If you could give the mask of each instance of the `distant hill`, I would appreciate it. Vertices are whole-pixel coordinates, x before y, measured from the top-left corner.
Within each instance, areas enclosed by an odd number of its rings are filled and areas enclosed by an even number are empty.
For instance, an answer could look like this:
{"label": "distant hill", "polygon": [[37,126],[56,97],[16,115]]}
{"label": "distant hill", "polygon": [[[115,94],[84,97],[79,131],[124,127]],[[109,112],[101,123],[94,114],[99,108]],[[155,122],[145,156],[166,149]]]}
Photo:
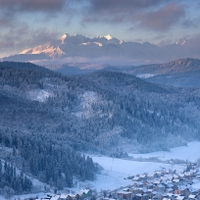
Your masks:
{"label": "distant hill", "polygon": [[160,64],[143,65],[131,67],[117,68],[106,68],[106,70],[111,71],[117,71],[129,74],[131,74],[146,80],[149,81],[162,84],[175,86],[190,87],[199,87],[200,85],[199,74],[200,76],[200,60],[196,59],[189,58],[185,59],[182,59],[166,63]]}

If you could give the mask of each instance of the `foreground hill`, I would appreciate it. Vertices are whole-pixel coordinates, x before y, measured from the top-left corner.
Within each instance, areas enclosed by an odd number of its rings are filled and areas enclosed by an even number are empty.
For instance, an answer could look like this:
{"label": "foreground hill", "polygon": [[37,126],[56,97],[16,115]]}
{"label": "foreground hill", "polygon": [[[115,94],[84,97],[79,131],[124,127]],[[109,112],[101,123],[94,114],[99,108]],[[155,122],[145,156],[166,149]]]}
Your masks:
{"label": "foreground hill", "polygon": [[20,169],[22,172],[29,173],[40,180],[60,189],[66,186],[70,187],[73,186],[73,179],[76,178],[80,180],[93,180],[97,171],[97,166],[93,163],[91,158],[83,156],[75,150],[68,140],[58,131],[60,123],[64,122],[68,117],[62,118],[62,114],[56,105],[52,106],[53,101],[51,102],[50,97],[56,96],[57,86],[58,82],[65,81],[60,78],[60,75],[38,66],[28,63],[23,63],[5,62],[0,64],[0,134],[1,152],[0,156],[4,163],[6,163],[7,169],[2,167],[0,171],[2,173],[10,167],[12,169],[5,175],[6,181],[2,178],[0,183],[2,188],[6,186],[17,193],[27,192],[26,187],[30,190],[31,183],[28,188],[21,184],[23,175],[18,176],[16,172],[14,176],[12,170]]}
{"label": "foreground hill", "polygon": [[[177,88],[150,83],[134,76],[117,72],[101,71],[90,74],[71,76],[62,76],[54,72],[29,63],[0,62],[0,141],[2,145],[13,149],[13,154],[2,154],[2,158],[10,160],[17,166],[32,174],[41,180],[58,187],[66,185],[71,186],[73,183],[73,177],[83,180],[88,179],[93,179],[97,171],[97,167],[89,157],[81,156],[79,152],[97,152],[112,156],[121,157],[126,156],[128,152],[143,152],[159,150],[168,150],[170,147],[177,146],[193,139],[199,139],[200,135],[199,129],[200,125],[200,92],[198,88]],[[17,155],[21,159],[16,159]]]}

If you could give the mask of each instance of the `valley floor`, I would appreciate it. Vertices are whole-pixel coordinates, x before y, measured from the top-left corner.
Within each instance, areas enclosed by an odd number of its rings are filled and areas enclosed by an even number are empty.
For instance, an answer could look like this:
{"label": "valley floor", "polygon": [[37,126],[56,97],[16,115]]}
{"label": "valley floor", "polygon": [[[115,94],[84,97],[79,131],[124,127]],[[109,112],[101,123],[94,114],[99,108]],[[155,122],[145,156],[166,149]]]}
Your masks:
{"label": "valley floor", "polygon": [[132,181],[125,178],[139,174],[154,172],[156,170],[160,170],[164,168],[173,170],[182,171],[185,167],[186,162],[197,162],[200,157],[200,142],[194,141],[184,146],[173,148],[168,152],[163,151],[144,154],[129,154],[130,160],[112,158],[103,156],[90,155],[94,161],[101,165],[105,169],[101,174],[97,176],[97,180],[94,183],[90,182],[90,185],[97,189],[97,191],[110,189],[111,190],[127,185],[132,184]]}
{"label": "valley floor", "polygon": [[[130,154],[130,159],[122,159],[112,158],[104,156],[94,155],[90,155],[95,163],[96,162],[102,166],[104,170],[99,174],[97,176],[96,180],[92,182],[90,181],[79,183],[78,182],[75,188],[69,188],[75,192],[76,192],[87,187],[94,189],[99,193],[104,190],[110,190],[110,191],[131,185],[133,185],[133,181],[131,179],[127,179],[128,177],[137,175],[138,174],[148,173],[152,173],[157,170],[164,170],[162,169],[174,171],[175,170],[180,173],[185,169],[188,162],[193,162],[198,163],[200,156],[199,151],[200,153],[200,142],[195,141],[190,143],[186,146],[184,146],[173,148],[168,152],[156,152],[144,154]],[[191,187],[195,189],[200,189],[200,182],[196,178]],[[16,196],[10,198],[12,199],[23,199],[28,197],[28,195],[25,196]],[[45,197],[45,194],[39,193],[41,194],[32,194],[31,196]],[[2,196],[0,199],[4,200]]]}

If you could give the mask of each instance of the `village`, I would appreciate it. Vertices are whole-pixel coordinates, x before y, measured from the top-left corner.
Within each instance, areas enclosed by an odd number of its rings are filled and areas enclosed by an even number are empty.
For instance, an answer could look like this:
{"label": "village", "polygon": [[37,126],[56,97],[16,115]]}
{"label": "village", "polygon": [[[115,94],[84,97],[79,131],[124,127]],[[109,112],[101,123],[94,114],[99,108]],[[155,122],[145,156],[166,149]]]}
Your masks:
{"label": "village", "polygon": [[[77,200],[82,199],[86,200],[90,199],[95,200],[95,199],[102,200],[112,200],[117,199],[124,200],[122,199],[135,200],[200,200],[200,189],[193,189],[192,184],[196,181],[200,181],[200,173],[198,167],[196,163],[190,163],[182,170],[169,170],[163,169],[159,170],[149,173],[138,174],[134,176],[126,177],[132,181],[131,185],[117,189],[112,191],[108,190],[102,190],[100,194],[95,193],[90,189],[83,189],[78,192],[72,194],[68,193],[67,194],[63,193],[57,194],[46,194],[48,195],[40,200]],[[36,199],[40,198],[33,198]]]}
{"label": "village", "polygon": [[197,169],[196,164],[190,164],[182,171],[178,172],[175,170],[165,170],[165,169],[153,172],[154,173],[145,173],[141,175],[139,174],[132,178],[133,183],[133,187],[123,188],[121,191],[117,191],[116,195],[117,199],[122,199],[143,200],[150,200],[148,199],[157,200],[184,200],[188,199],[191,200],[200,199],[200,190],[196,190],[192,188],[193,180],[200,178],[200,174],[199,174]]}

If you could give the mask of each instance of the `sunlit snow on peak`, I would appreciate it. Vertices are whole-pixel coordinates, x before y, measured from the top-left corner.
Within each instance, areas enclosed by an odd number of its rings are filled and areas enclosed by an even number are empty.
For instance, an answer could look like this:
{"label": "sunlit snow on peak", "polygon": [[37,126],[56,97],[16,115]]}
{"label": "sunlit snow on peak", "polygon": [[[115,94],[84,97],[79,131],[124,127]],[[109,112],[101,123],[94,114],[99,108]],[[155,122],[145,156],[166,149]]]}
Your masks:
{"label": "sunlit snow on peak", "polygon": [[103,46],[103,44],[98,42],[95,42],[93,43],[99,46]]}
{"label": "sunlit snow on peak", "polygon": [[81,44],[79,45],[88,45],[92,43],[89,42],[85,42]]}
{"label": "sunlit snow on peak", "polygon": [[186,44],[187,41],[183,38],[182,38],[175,43],[178,45],[182,45]]}
{"label": "sunlit snow on peak", "polygon": [[111,35],[109,34],[105,36],[104,37],[108,40],[109,40],[113,39]]}
{"label": "sunlit snow on peak", "polygon": [[65,34],[61,36],[60,41],[61,39],[63,45],[65,43],[65,39],[70,35],[66,33]]}
{"label": "sunlit snow on peak", "polygon": [[109,34],[108,34],[104,36],[99,36],[95,38],[104,38],[108,40],[112,40],[114,38]]}

